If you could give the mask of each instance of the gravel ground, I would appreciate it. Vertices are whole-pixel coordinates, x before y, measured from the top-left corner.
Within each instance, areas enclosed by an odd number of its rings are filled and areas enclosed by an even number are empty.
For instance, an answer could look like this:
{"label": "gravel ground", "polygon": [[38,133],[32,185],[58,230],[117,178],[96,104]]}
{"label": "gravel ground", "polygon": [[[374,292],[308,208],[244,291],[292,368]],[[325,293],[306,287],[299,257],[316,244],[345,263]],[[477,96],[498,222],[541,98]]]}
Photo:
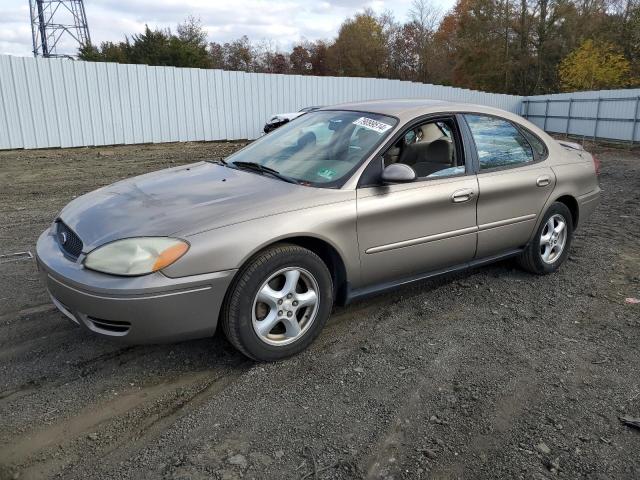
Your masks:
{"label": "gravel ground", "polygon": [[[40,283],[32,259],[0,257],[0,479],[11,478],[333,479],[510,478],[640,478],[640,430],[621,424],[619,416],[640,417],[640,305],[624,302],[626,297],[640,297],[640,152],[601,148],[603,203],[590,221],[577,233],[569,260],[558,273],[544,277],[530,276],[507,262],[419,284],[336,310],[322,334],[309,350],[294,358],[274,364],[254,364],[235,352],[220,334],[211,339],[156,346],[123,346],[83,333],[52,308]],[[33,250],[36,237],[72,197],[123,177],[204,158],[226,156],[238,146],[229,142],[60,150],[0,152],[0,255]]]}

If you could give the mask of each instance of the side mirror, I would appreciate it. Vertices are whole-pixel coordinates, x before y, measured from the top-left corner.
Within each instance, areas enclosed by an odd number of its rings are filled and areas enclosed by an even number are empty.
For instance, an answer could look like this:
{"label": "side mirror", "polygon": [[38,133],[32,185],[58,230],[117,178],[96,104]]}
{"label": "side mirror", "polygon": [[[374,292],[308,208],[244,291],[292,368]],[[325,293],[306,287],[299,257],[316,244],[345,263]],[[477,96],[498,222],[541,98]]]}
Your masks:
{"label": "side mirror", "polygon": [[393,163],[384,168],[381,178],[383,182],[391,184],[396,183],[404,183],[413,182],[417,177],[416,172],[408,165],[400,163]]}

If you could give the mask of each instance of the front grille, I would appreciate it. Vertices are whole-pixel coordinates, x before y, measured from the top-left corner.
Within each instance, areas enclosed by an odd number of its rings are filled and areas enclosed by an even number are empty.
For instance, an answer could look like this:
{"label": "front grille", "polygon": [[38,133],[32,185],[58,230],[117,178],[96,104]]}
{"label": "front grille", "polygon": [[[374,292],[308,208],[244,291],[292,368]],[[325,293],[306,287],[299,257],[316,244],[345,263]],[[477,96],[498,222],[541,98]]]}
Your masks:
{"label": "front grille", "polygon": [[63,251],[72,257],[77,259],[82,252],[83,244],[80,238],[65,224],[61,221],[57,221],[57,225],[56,236],[59,244]]}

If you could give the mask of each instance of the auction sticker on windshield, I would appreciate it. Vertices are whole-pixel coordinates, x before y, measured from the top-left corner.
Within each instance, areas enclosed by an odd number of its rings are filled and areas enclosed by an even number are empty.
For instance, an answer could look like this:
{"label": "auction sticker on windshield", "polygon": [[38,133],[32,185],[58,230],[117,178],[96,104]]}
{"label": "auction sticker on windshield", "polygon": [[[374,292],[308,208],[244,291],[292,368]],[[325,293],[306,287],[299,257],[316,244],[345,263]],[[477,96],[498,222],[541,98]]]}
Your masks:
{"label": "auction sticker on windshield", "polygon": [[391,125],[366,117],[361,117],[352,123],[354,124],[369,129],[381,134],[385,132],[392,127]]}

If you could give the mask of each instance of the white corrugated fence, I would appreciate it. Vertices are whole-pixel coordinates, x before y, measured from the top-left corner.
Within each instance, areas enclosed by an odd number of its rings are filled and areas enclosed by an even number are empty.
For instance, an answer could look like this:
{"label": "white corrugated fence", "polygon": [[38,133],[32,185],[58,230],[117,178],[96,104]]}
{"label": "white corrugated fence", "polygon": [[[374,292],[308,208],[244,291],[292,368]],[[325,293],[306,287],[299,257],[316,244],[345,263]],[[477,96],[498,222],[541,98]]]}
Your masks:
{"label": "white corrugated fence", "polygon": [[272,114],[296,111],[305,106],[328,105],[350,101],[389,98],[429,98],[490,105],[519,113],[522,97],[394,80],[362,78],[323,77],[235,72],[229,71],[87,62],[69,60],[0,56],[0,149],[61,147],[190,141],[253,139],[260,135],[265,122]]}
{"label": "white corrugated fence", "polygon": [[522,115],[540,127],[549,132],[562,133],[587,138],[621,140],[635,142],[640,141],[640,89],[624,89],[620,90],[611,90],[591,91],[545,95],[524,98]]}
{"label": "white corrugated fence", "polygon": [[457,88],[386,79],[285,75],[93,62],[0,55],[0,149],[64,147],[191,141],[250,139],[258,137],[266,120],[273,114],[296,111],[306,106],[335,104],[350,101],[391,98],[427,98],[488,105],[521,114],[551,132],[625,140],[640,141],[640,90],[599,91],[531,97],[487,93]]}

